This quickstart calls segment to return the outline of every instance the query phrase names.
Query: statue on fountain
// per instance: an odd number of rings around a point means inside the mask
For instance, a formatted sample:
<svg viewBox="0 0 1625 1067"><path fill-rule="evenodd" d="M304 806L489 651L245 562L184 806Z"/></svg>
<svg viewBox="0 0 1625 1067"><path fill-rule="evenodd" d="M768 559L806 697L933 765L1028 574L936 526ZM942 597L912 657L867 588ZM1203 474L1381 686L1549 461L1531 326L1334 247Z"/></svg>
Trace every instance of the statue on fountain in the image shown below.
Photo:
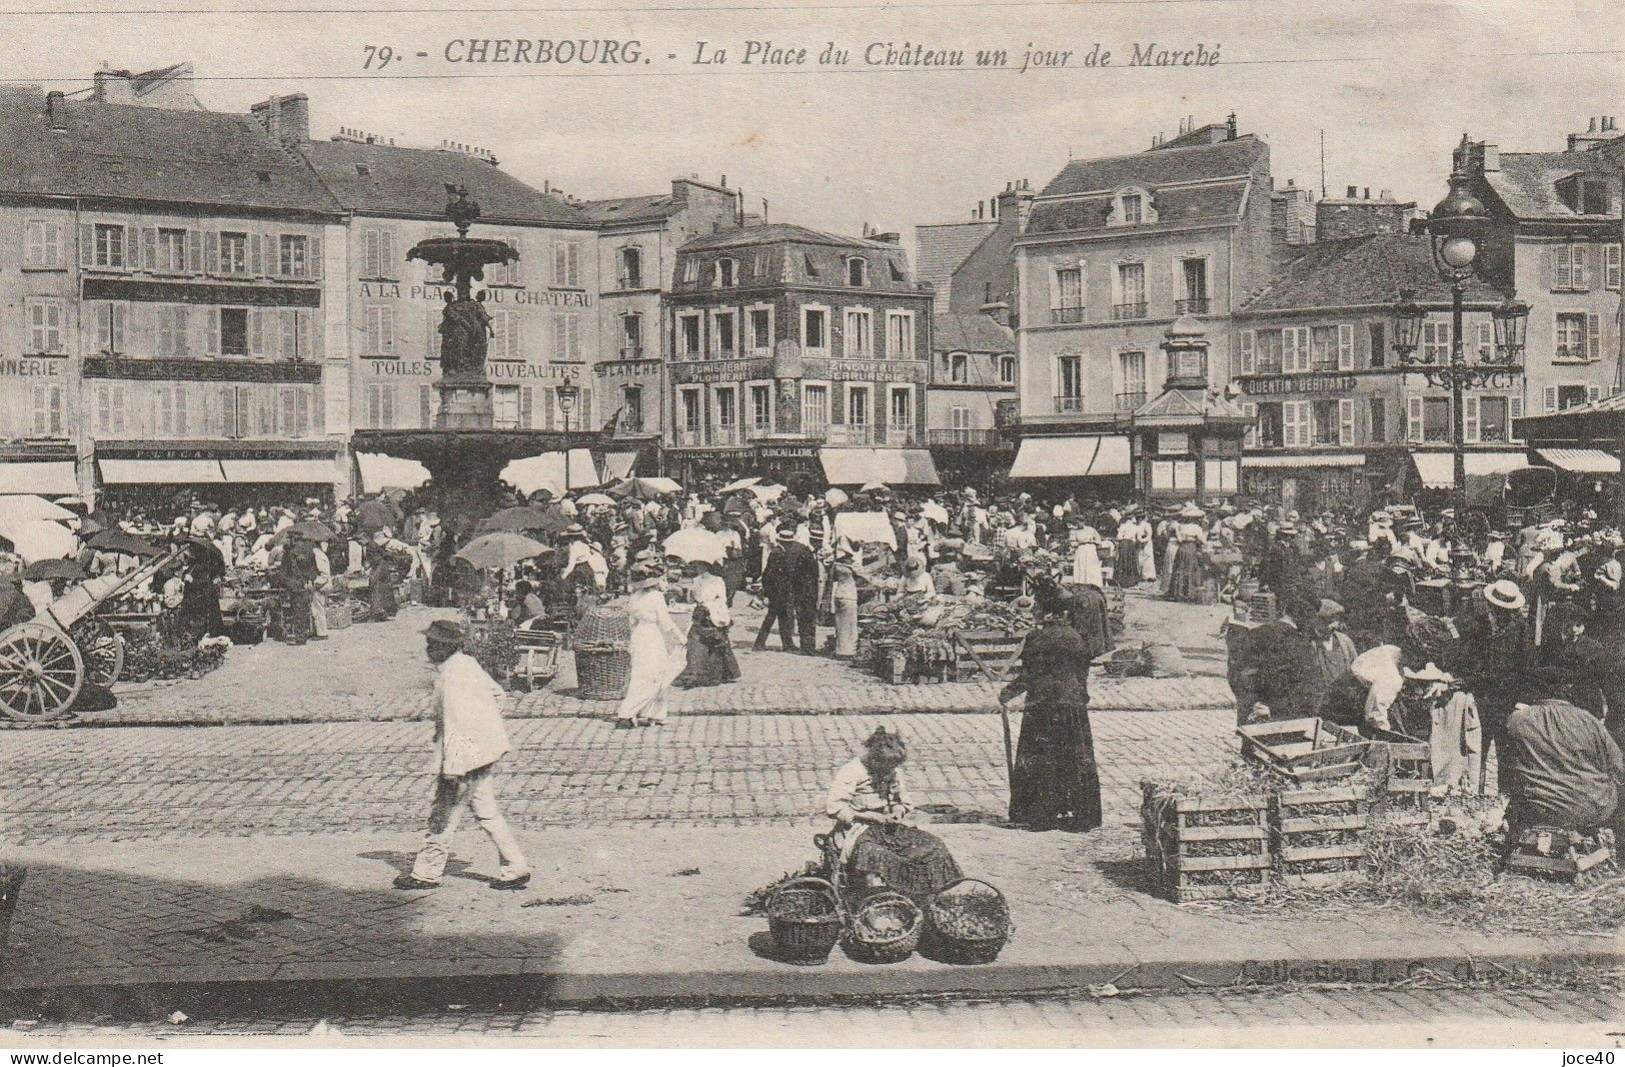
<svg viewBox="0 0 1625 1067"><path fill-rule="evenodd" d="M493 319L484 306L486 295L482 290L475 299L458 298L452 291L444 294L445 305L440 325L442 372L444 377L464 377L483 378L489 340L494 336Z"/></svg>

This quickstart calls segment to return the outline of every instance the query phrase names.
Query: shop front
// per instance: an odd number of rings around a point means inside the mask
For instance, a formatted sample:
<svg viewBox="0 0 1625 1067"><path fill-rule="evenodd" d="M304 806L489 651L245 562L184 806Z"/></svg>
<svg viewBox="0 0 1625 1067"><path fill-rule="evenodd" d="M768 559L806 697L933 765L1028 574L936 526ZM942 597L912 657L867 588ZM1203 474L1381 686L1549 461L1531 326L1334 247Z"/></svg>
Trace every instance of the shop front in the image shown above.
<svg viewBox="0 0 1625 1067"><path fill-rule="evenodd" d="M124 510L166 506L184 507L192 501L224 507L282 505L314 499L327 504L346 480L340 443L326 440L245 446L230 442L191 442L184 446L158 442L98 443L94 455L97 505Z"/></svg>

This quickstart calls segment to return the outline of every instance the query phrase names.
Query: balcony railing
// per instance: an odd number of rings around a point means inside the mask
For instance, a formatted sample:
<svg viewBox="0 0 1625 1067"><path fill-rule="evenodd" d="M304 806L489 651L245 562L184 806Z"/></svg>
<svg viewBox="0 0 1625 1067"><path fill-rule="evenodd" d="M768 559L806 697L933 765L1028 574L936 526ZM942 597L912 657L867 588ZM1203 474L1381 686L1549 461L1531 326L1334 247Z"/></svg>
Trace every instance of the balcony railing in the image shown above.
<svg viewBox="0 0 1625 1067"><path fill-rule="evenodd" d="M1589 361L1588 349L1583 345L1574 346L1562 345L1557 345L1554 351L1554 360L1561 362L1585 362Z"/></svg>
<svg viewBox="0 0 1625 1067"><path fill-rule="evenodd" d="M740 431L736 425L719 425L711 428L709 436L710 444L717 446L732 446L740 443Z"/></svg>
<svg viewBox="0 0 1625 1067"><path fill-rule="evenodd" d="M679 429L674 432L674 443L680 447L697 447L703 444L703 432L697 428L690 429Z"/></svg>
<svg viewBox="0 0 1625 1067"><path fill-rule="evenodd" d="M1142 301L1135 303L1121 303L1113 306L1113 320L1126 320L1141 319L1147 317L1147 303Z"/></svg>
<svg viewBox="0 0 1625 1067"><path fill-rule="evenodd" d="M1114 411L1119 414L1131 413L1144 405L1147 395L1146 390L1120 392L1115 396Z"/></svg>
<svg viewBox="0 0 1625 1067"><path fill-rule="evenodd" d="M1083 306L1051 308L1052 324L1074 324L1083 322L1085 310Z"/></svg>
<svg viewBox="0 0 1625 1067"><path fill-rule="evenodd" d="M1176 314L1183 314L1204 315L1208 313L1210 308L1210 299L1206 297L1194 297L1176 301Z"/></svg>
<svg viewBox="0 0 1625 1067"><path fill-rule="evenodd" d="M642 346L628 346L620 349L620 360L638 360L643 358L643 350Z"/></svg>
<svg viewBox="0 0 1625 1067"><path fill-rule="evenodd" d="M893 445L909 445L915 443L915 428L912 422L893 422L888 424L887 437L887 443Z"/></svg>
<svg viewBox="0 0 1625 1067"><path fill-rule="evenodd" d="M773 430L771 423L767 422L762 422L749 424L745 429L745 436L747 440L754 440L766 437L772 434Z"/></svg>
<svg viewBox="0 0 1625 1067"><path fill-rule="evenodd" d="M998 429L965 429L932 429L927 431L928 445L940 447L985 448L995 448L1002 445L1004 439Z"/></svg>
<svg viewBox="0 0 1625 1067"><path fill-rule="evenodd" d="M1059 414L1072 413L1082 413L1085 409L1086 400L1083 396L1075 395L1055 396L1055 412Z"/></svg>
<svg viewBox="0 0 1625 1067"><path fill-rule="evenodd" d="M826 440L832 444L865 445L874 443L874 429L871 425L864 423L855 424L849 423L842 425L830 425L826 432Z"/></svg>
<svg viewBox="0 0 1625 1067"><path fill-rule="evenodd" d="M619 280L619 289L625 291L641 289L645 287L643 281L640 276L622 276Z"/></svg>

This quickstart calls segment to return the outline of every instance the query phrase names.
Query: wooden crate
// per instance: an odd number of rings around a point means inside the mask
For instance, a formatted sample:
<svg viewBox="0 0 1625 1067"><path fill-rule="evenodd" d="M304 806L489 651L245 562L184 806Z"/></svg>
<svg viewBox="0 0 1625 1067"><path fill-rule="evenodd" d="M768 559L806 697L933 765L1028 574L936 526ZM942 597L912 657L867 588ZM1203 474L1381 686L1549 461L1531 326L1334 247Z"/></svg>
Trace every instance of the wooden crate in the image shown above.
<svg viewBox="0 0 1625 1067"><path fill-rule="evenodd" d="M1509 859L1508 870L1531 877L1573 883L1585 872L1614 859L1614 845L1594 835L1586 835L1561 829L1537 827L1523 831Z"/></svg>
<svg viewBox="0 0 1625 1067"><path fill-rule="evenodd" d="M1017 667L1025 635L991 631L966 631L958 634L957 657L954 667L958 678L962 680L978 680L984 676L967 648L974 649L982 664L997 679L1004 679Z"/></svg>
<svg viewBox="0 0 1625 1067"><path fill-rule="evenodd" d="M1238 727L1243 758L1267 767L1298 786L1352 777L1362 769L1368 756L1370 742L1362 739L1357 731L1315 717L1261 722Z"/></svg>
<svg viewBox="0 0 1625 1067"><path fill-rule="evenodd" d="M1276 859L1275 878L1285 885L1320 886L1344 883L1364 877L1365 836L1370 822L1368 792L1363 788L1345 785L1326 788L1283 789L1270 797L1270 825L1273 853ZM1337 840L1323 840L1329 834Z"/></svg>
<svg viewBox="0 0 1625 1067"><path fill-rule="evenodd" d="M1373 800L1372 812L1391 824L1425 824L1429 821L1431 806L1432 766L1429 742L1391 731L1374 731L1365 762L1381 785Z"/></svg>
<svg viewBox="0 0 1625 1067"><path fill-rule="evenodd" d="M1175 795L1160 790L1155 782L1143 781L1141 818L1147 880L1153 892L1177 903L1236 897L1238 890L1267 886L1271 873L1265 798L1219 798Z"/></svg>
<svg viewBox="0 0 1625 1067"><path fill-rule="evenodd" d="M1278 616L1277 599L1274 592L1254 590L1246 593L1237 592L1232 605L1232 615L1235 620L1255 624L1272 621Z"/></svg>

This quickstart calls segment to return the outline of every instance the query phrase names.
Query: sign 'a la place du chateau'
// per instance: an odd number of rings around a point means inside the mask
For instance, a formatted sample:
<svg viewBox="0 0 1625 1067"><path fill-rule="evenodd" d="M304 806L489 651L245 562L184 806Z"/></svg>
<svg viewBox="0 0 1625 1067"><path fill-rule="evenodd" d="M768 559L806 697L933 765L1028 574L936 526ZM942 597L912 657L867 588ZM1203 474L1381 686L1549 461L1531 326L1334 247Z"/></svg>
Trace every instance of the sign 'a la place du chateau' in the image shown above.
<svg viewBox="0 0 1625 1067"><path fill-rule="evenodd" d="M592 306L591 293L581 290L542 289L538 290L496 287L489 287L484 290L486 301L497 305L538 306L585 308ZM369 299L418 299L437 302L445 300L443 294L452 290L450 286L434 283L406 284L391 282L361 282L359 286L359 296Z"/></svg>

